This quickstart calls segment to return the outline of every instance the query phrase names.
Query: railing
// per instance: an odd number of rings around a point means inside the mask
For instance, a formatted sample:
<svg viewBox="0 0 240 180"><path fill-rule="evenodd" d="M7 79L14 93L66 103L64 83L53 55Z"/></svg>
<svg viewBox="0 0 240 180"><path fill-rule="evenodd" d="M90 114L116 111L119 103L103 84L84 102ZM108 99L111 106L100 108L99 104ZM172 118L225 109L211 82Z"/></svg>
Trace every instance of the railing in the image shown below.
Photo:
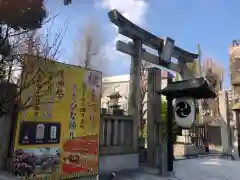
<svg viewBox="0 0 240 180"><path fill-rule="evenodd" d="M192 126L192 128L186 130L182 130L182 136L179 137L182 137L177 139L182 141L177 142L179 143L177 144L182 144L195 145L196 147L200 147L205 146L207 138L206 129L205 125L196 125L196 124Z"/></svg>
<svg viewBox="0 0 240 180"><path fill-rule="evenodd" d="M192 134L195 134L195 138L192 139L192 143L196 146L204 146L209 145L216 146L220 146L222 145L221 136L221 128L220 126L208 125L195 125L192 130Z"/></svg>
<svg viewBox="0 0 240 180"><path fill-rule="evenodd" d="M207 141L210 146L213 147L220 147L222 146L221 131L221 127L219 126L209 125L205 128L207 128L207 133L208 133L207 137L208 137Z"/></svg>
<svg viewBox="0 0 240 180"><path fill-rule="evenodd" d="M201 125L195 125L192 127L191 134L191 140L193 144L197 147L201 147L206 145L207 141L206 143L207 139L206 128L206 126L204 125L199 124Z"/></svg>
<svg viewBox="0 0 240 180"><path fill-rule="evenodd" d="M122 116L108 115L104 115L101 117L100 138L100 154L103 155L107 155L133 153L133 118L129 116Z"/></svg>

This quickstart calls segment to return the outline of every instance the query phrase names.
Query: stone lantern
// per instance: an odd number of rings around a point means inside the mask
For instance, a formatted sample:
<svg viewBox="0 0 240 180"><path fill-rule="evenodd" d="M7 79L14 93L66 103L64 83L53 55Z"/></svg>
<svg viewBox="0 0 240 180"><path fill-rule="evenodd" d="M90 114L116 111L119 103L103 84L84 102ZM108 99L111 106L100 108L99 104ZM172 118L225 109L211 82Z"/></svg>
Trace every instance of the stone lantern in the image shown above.
<svg viewBox="0 0 240 180"><path fill-rule="evenodd" d="M120 110L120 105L118 104L119 98L123 97L118 93L120 92L114 92L108 96L106 97L110 98L110 100L108 106L108 113L110 114L117 115L121 115L123 114L123 110L121 108Z"/></svg>

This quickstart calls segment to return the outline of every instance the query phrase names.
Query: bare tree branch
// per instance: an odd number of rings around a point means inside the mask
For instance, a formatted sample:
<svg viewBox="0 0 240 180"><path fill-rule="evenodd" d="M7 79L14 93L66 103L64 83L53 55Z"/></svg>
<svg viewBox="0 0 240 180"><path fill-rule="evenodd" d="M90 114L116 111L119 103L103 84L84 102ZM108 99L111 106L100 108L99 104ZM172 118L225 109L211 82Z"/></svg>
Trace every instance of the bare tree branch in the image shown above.
<svg viewBox="0 0 240 180"><path fill-rule="evenodd" d="M104 76L107 75L108 71L108 59L104 51L104 42L102 38L102 30L101 28L96 21L89 20L87 24L85 25L78 38L77 37L77 41L75 44L75 48L73 53L74 55L74 59L78 60L78 64L82 67L93 69L97 70L102 72Z"/></svg>
<svg viewBox="0 0 240 180"><path fill-rule="evenodd" d="M209 82L213 85L215 93L218 94L219 91L222 90L223 76L224 72L224 68L219 65L219 63L217 63L217 61L211 58L205 58L204 60L203 67L204 73ZM218 96L214 99L208 99L202 100L202 105L204 112L210 115L209 113L212 112L212 115L216 117L217 117L220 115L219 108Z"/></svg>
<svg viewBox="0 0 240 180"><path fill-rule="evenodd" d="M45 99L44 97L50 95L46 93L43 93L43 89L45 89L48 87L51 80L59 77L59 72L52 73L48 66L48 60L57 60L57 55L59 54L60 48L66 28L67 24L66 22L65 25L57 34L52 34L50 27L46 34L42 35L35 31L27 31L25 30L15 34L15 30L7 27L5 29L5 35L4 39L9 40L11 47L11 53L7 56L3 56L1 60L1 65L5 66L6 72L5 77L0 84L0 116L7 114L16 112L24 110L34 106L34 102L36 98L36 94L39 94L39 99ZM8 84L10 83L14 84L17 90L16 92L10 95L2 96L3 92L6 91L3 84ZM26 91L34 87L36 88L34 93L31 91L29 96L20 103L17 103L20 98L21 94ZM18 106L15 110L8 108L10 104L16 104L16 102ZM41 104L57 103L55 102L46 100L41 102ZM47 75L45 78L39 79L40 75L44 73ZM36 67L39 67L39 63L42 64L41 69L36 69ZM27 61L29 57L30 61Z"/></svg>

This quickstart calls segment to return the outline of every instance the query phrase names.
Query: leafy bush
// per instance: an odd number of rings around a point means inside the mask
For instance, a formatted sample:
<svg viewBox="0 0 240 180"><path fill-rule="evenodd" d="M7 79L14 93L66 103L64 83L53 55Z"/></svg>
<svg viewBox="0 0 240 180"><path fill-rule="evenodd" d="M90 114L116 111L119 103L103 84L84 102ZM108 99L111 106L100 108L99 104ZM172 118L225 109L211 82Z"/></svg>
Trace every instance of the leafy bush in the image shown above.
<svg viewBox="0 0 240 180"><path fill-rule="evenodd" d="M168 139L167 133L168 135L167 128L167 101L162 101L161 107L162 111L161 110L162 114L161 112L162 116L161 115L162 119L162 123L163 135L163 139ZM174 119L173 120L173 142L176 142L176 138L178 134L179 135L181 131L181 130L177 125Z"/></svg>
<svg viewBox="0 0 240 180"><path fill-rule="evenodd" d="M168 139L167 132L167 101L162 101L161 107L162 111L161 112L162 122L163 138L164 139ZM181 132L181 130L177 125L175 121L173 121L173 142L176 142L176 138ZM147 124L145 124L144 129L143 137L144 137L147 142Z"/></svg>

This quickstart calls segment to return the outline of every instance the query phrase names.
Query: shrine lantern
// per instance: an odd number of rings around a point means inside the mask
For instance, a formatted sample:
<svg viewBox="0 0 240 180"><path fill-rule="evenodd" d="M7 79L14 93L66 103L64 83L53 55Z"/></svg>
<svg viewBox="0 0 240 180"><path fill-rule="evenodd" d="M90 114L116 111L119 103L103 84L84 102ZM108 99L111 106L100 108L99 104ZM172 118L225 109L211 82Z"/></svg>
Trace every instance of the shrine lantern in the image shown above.
<svg viewBox="0 0 240 180"><path fill-rule="evenodd" d="M123 110L120 109L119 100L119 98L123 97L118 93L120 92L115 92L106 97L110 98L108 105L108 113L111 114L119 115L123 114Z"/></svg>

